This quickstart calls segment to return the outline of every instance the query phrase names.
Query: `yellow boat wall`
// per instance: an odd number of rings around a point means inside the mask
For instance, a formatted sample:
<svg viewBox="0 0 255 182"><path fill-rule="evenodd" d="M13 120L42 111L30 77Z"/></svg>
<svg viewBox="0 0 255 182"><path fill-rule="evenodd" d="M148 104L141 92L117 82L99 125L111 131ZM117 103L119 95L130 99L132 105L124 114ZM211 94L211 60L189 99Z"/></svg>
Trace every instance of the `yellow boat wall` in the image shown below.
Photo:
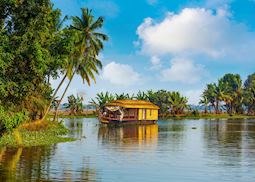
<svg viewBox="0 0 255 182"><path fill-rule="evenodd" d="M139 109L138 114L138 120L158 120L158 110L156 109Z"/></svg>

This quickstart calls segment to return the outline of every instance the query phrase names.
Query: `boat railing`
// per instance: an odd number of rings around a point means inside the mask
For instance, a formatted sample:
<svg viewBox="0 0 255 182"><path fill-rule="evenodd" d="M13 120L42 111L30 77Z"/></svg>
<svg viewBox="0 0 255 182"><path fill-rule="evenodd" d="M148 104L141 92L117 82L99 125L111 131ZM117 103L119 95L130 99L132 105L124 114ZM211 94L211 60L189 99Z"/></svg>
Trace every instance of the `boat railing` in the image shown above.
<svg viewBox="0 0 255 182"><path fill-rule="evenodd" d="M121 116L120 118L120 115L116 115L118 116L111 114L110 114L107 116L106 116L101 113L100 114L100 118L107 120L121 120ZM124 116L122 119L123 120L137 120L137 117L134 115L130 115L128 116Z"/></svg>

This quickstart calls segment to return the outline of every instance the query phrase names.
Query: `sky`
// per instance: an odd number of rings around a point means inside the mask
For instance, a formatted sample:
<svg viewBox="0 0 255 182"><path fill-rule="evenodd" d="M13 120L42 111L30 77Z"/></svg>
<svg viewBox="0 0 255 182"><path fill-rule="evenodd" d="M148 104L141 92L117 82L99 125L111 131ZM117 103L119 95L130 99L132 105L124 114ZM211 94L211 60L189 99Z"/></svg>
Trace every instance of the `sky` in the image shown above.
<svg viewBox="0 0 255 182"><path fill-rule="evenodd" d="M84 85L78 75L76 75L66 95L77 94L84 96L86 103L99 92L104 91L108 91L114 93L136 93L140 91L165 89L171 91L179 91L189 99L189 104L198 104L201 94L207 83L215 82L226 73L239 73L244 81L249 74L255 73L255 0L136 0L53 0L54 6L62 11L62 15L75 16L80 16L81 12L80 8L85 7L92 9L95 16L103 16L105 19L105 24L101 31L109 36L109 41L105 43L105 47L99 57L102 62L104 67L97 77L97 82L89 87L86 83ZM60 79L50 81L55 88L60 80ZM67 84L66 80L60 93L63 92L64 88Z"/></svg>

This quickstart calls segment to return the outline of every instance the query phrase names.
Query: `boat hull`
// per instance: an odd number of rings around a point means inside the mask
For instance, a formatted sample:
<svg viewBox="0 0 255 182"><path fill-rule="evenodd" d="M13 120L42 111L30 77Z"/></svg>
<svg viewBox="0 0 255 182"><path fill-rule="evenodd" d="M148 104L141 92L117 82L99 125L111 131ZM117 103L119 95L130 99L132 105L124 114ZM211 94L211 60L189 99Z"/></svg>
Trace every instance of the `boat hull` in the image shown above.
<svg viewBox="0 0 255 182"><path fill-rule="evenodd" d="M123 124L143 124L141 125L148 124L154 124L158 122L155 120L137 120L127 121L123 120L125 121L113 120L108 120L100 119L100 122L103 124L114 124L118 125Z"/></svg>

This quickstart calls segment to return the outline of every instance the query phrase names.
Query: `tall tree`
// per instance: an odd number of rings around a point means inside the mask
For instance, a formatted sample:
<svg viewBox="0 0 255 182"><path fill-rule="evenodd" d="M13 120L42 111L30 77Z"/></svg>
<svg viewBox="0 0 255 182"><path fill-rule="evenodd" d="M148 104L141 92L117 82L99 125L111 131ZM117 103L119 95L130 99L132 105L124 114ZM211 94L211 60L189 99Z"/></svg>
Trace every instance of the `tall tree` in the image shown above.
<svg viewBox="0 0 255 182"><path fill-rule="evenodd" d="M255 114L255 73L254 73L250 75L249 75L247 79L244 83L244 94L243 92L244 100L244 104L247 108L247 113L250 114Z"/></svg>
<svg viewBox="0 0 255 182"><path fill-rule="evenodd" d="M24 1L8 0L2 0L0 3L0 26L1 24L0 37L1 41L0 48L0 67L1 71L0 76L0 100L6 107L11 108L16 111L22 110L24 108L28 110L32 116L43 111L37 112L38 109L43 110L42 104L45 105L49 102L52 90L47 80L49 76L56 76L59 69L62 65L59 52L53 47L57 47L60 37L57 31L57 23L61 15L60 10L54 10L50 0L28 0Z"/></svg>
<svg viewBox="0 0 255 182"><path fill-rule="evenodd" d="M95 81L95 75L102 66L101 62L97 58L100 52L103 48L103 41L109 40L105 34L97 31L103 26L104 19L101 17L95 20L94 15L93 17L92 11L86 8L82 8L82 16L80 17L76 16L72 18L73 22L70 28L74 34L76 39L75 40L75 45L73 53L70 55L70 59L68 63L67 70L67 76L69 81L62 95L59 103L57 107L59 107L61 102L65 95L75 74L79 74L82 78L84 80L90 85L90 77ZM56 114L55 117L56 119Z"/></svg>
<svg viewBox="0 0 255 182"><path fill-rule="evenodd" d="M177 114L181 114L183 113L185 108L187 108L187 103L188 101L186 97L180 96L182 95L178 92L171 92L167 93L169 94L168 100L169 104L169 106L171 114L175 115Z"/></svg>
<svg viewBox="0 0 255 182"><path fill-rule="evenodd" d="M202 97L199 102L199 104L203 106L204 108L204 113L206 114L208 111L209 100L208 99L205 95L202 95Z"/></svg>
<svg viewBox="0 0 255 182"><path fill-rule="evenodd" d="M226 74L219 80L221 81L224 88L223 89L226 96L227 94L227 97L223 98L223 101L225 101L227 109L230 114L235 113L241 113L243 112L242 105L243 98L242 95L243 88L242 87L242 82L241 78L239 74L232 74L228 73L230 74Z"/></svg>

